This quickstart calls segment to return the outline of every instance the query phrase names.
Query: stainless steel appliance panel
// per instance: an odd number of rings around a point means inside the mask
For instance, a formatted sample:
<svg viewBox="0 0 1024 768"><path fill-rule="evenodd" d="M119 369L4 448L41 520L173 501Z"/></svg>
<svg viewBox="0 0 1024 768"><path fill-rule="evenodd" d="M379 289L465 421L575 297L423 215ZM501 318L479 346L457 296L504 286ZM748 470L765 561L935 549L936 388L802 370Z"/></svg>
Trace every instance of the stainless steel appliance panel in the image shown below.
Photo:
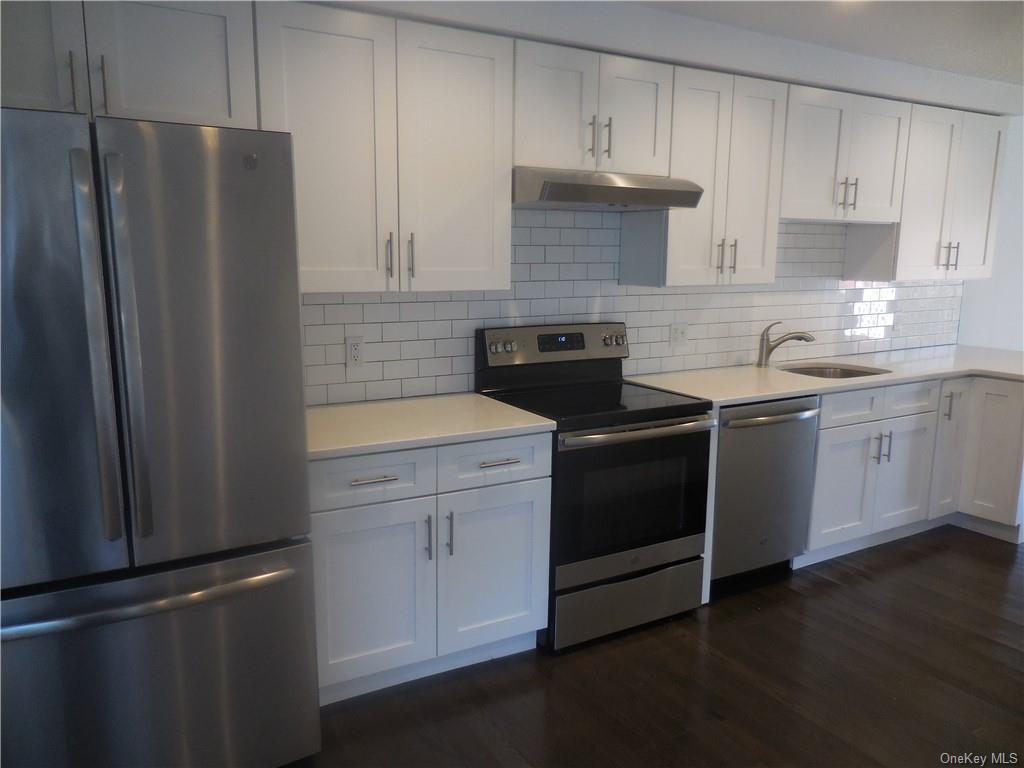
<svg viewBox="0 0 1024 768"><path fill-rule="evenodd" d="M809 397L721 409L720 421L712 562L712 578L719 578L788 560L803 552L806 547L814 483L818 419L818 397Z"/></svg>
<svg viewBox="0 0 1024 768"><path fill-rule="evenodd" d="M556 597L554 609L553 648L559 649L618 631L694 609L700 605L703 567L703 557L629 579L588 588Z"/></svg>
<svg viewBox="0 0 1024 768"><path fill-rule="evenodd" d="M311 546L305 543L268 552L115 582L5 601L2 631L2 763L11 766L278 766L319 750Z"/></svg>
<svg viewBox="0 0 1024 768"><path fill-rule="evenodd" d="M305 460L306 456L290 137L285 134L102 118L96 120L97 143L119 306L120 346L126 392L135 562L146 564L290 537L309 531Z"/></svg>
<svg viewBox="0 0 1024 768"><path fill-rule="evenodd" d="M92 175L89 122L81 115L6 109L2 113L2 449L2 586L6 589L128 566L127 540L124 531L116 421L100 250Z"/></svg>

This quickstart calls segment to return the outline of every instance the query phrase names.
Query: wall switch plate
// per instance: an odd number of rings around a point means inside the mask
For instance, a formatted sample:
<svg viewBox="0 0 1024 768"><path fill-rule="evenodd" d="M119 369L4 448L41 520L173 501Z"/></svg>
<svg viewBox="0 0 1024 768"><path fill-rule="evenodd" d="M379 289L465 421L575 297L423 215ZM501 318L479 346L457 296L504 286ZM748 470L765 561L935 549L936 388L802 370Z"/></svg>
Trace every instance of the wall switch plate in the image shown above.
<svg viewBox="0 0 1024 768"><path fill-rule="evenodd" d="M362 351L363 340L363 336L345 336L346 360L346 365L352 367L356 367L360 365L362 360L363 349Z"/></svg>
<svg viewBox="0 0 1024 768"><path fill-rule="evenodd" d="M682 322L675 322L670 325L669 342L670 349L674 352L681 351L688 338L688 327L686 323Z"/></svg>

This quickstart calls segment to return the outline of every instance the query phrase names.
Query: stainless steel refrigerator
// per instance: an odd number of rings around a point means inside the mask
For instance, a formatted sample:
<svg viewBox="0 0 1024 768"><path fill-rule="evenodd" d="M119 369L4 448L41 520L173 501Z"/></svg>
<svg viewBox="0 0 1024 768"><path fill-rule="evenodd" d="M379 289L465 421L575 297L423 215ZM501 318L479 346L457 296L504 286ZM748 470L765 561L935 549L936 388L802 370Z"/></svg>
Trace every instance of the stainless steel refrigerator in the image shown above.
<svg viewBox="0 0 1024 768"><path fill-rule="evenodd" d="M6 766L105 765L273 766L318 751L319 738L309 519L307 498L290 137L286 134L101 118L91 125L83 115L4 109L2 115L2 392L2 763Z"/></svg>

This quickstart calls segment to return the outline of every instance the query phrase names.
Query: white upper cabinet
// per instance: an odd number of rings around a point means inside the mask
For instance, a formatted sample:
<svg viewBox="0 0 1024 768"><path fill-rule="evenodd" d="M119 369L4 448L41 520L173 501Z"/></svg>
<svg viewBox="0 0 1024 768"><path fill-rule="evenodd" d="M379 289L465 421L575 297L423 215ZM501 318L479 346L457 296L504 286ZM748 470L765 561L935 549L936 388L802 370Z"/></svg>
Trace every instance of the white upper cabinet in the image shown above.
<svg viewBox="0 0 1024 768"><path fill-rule="evenodd" d="M692 209L630 213L623 215L620 252L620 283L665 286L755 283L771 283L775 273L787 90L787 84L677 67L673 103L672 152L671 177L692 180L704 189L699 205Z"/></svg>
<svg viewBox="0 0 1024 768"><path fill-rule="evenodd" d="M510 284L511 258L511 192L513 104L513 41L507 38L401 21L397 23L400 230L399 264L409 279L405 286L415 291L487 289L507 289Z"/></svg>
<svg viewBox="0 0 1024 768"><path fill-rule="evenodd" d="M790 90L781 214L783 218L875 222L899 221L911 108L907 103L792 85Z"/></svg>
<svg viewBox="0 0 1024 768"><path fill-rule="evenodd" d="M992 275L992 251L995 227L994 202L1000 157L1003 150L1006 126L1005 118L964 112L959 138L958 160L952 186L953 210L950 237L953 253L952 267L949 276L958 279L986 278Z"/></svg>
<svg viewBox="0 0 1024 768"><path fill-rule="evenodd" d="M394 19L302 3L260 3L256 5L259 57L261 120L263 129L292 133L300 290L307 292L374 291L399 290L396 254L398 231L398 163L396 99L395 23Z"/></svg>
<svg viewBox="0 0 1024 768"><path fill-rule="evenodd" d="M239 2L179 2L173 3L85 2L85 21L89 51L89 67L94 113L129 118L247 128L257 128L256 91L252 5Z"/></svg>
<svg viewBox="0 0 1024 768"><path fill-rule="evenodd" d="M515 87L515 161L518 165L668 176L671 139L673 70L671 65L556 46L516 40Z"/></svg>
<svg viewBox="0 0 1024 768"><path fill-rule="evenodd" d="M730 283L769 283L774 280L777 248L785 127L787 84L736 76L733 96L732 125L729 158L728 199L726 217L725 246L727 262L723 271L728 273Z"/></svg>
<svg viewBox="0 0 1024 768"><path fill-rule="evenodd" d="M666 64L603 54L600 58L600 91L598 143L598 169L608 171L667 176L669 171L673 73L673 67Z"/></svg>
<svg viewBox="0 0 1024 768"><path fill-rule="evenodd" d="M81 4L72 2L33 2L5 2L0 5L0 31L2 35L0 71L3 106L89 113L89 99L85 36Z"/></svg>
<svg viewBox="0 0 1024 768"><path fill-rule="evenodd" d="M590 51L518 40L515 44L515 161L516 165L589 170L595 169L598 137L598 101L600 70L600 55Z"/></svg>

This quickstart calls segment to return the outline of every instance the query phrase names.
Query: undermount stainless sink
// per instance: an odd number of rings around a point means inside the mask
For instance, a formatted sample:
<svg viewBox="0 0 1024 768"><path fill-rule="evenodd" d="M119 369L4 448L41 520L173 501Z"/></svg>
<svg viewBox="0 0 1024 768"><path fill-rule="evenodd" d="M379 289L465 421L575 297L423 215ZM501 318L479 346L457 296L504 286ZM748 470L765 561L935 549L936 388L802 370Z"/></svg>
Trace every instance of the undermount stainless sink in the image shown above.
<svg viewBox="0 0 1024 768"><path fill-rule="evenodd" d="M891 373L891 370L846 364L803 363L780 366L781 370L798 374L823 378L841 379L868 376Z"/></svg>

